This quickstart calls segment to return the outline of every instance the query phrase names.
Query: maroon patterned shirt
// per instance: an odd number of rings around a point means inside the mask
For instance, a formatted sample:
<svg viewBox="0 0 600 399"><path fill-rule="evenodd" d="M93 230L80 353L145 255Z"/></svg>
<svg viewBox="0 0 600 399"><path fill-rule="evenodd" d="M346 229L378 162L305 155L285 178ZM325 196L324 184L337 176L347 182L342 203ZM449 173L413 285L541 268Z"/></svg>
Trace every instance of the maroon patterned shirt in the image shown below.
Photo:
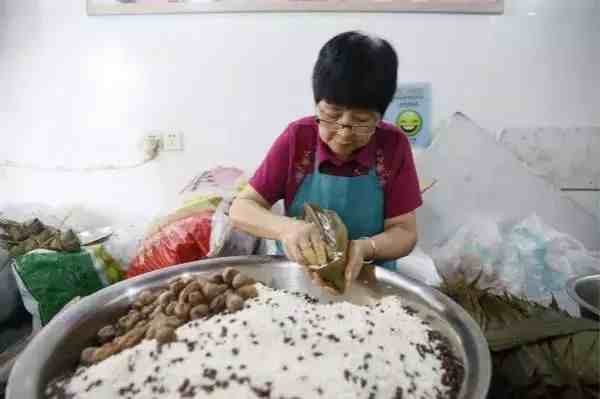
<svg viewBox="0 0 600 399"><path fill-rule="evenodd" d="M422 204L422 200L410 145L407 137L394 126L386 123L380 123L368 144L356 151L348 161L339 160L324 142L319 138L318 126L314 117L306 117L291 123L277 139L249 183L270 205L284 198L285 210L289 209L304 178L313 173L315 158L320 172L331 175L348 177L368 174L369 170L374 167L384 192L385 219L389 219L413 211Z"/></svg>

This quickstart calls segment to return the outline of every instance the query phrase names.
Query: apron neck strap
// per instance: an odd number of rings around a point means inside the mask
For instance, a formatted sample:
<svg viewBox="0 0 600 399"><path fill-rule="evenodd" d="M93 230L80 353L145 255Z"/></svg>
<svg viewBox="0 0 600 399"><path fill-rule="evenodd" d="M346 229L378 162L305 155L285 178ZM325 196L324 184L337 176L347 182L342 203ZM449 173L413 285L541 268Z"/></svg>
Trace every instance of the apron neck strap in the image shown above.
<svg viewBox="0 0 600 399"><path fill-rule="evenodd" d="M319 166L320 166L319 162L315 157L313 169L313 172L316 174L320 174L320 171ZM376 171L375 167L370 167L369 170L368 175L371 176L377 177Z"/></svg>

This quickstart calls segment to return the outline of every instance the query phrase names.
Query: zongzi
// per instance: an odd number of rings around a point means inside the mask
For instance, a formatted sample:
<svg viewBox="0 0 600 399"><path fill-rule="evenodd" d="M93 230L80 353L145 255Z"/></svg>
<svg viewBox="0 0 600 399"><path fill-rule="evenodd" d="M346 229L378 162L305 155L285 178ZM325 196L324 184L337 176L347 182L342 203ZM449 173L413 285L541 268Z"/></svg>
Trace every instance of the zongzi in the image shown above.
<svg viewBox="0 0 600 399"><path fill-rule="evenodd" d="M325 210L314 204L304 204L304 220L310 223L314 223L318 227L325 246L326 254L318 253L316 255L318 259L310 259L311 255L307 257L309 261L311 270L315 271L325 282L331 284L338 292L343 292L345 285L345 269L347 261L348 237L348 232L345 225L336 212L329 210Z"/></svg>

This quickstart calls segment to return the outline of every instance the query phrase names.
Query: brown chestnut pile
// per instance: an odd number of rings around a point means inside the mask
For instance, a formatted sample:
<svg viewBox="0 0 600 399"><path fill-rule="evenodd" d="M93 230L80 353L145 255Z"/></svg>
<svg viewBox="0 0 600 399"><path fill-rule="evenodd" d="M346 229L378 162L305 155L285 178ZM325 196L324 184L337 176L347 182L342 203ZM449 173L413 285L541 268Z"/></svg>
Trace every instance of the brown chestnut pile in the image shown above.
<svg viewBox="0 0 600 399"><path fill-rule="evenodd" d="M108 325L99 330L97 336L100 347L88 347L81 352L81 364L90 365L102 361L111 356L136 345L144 339L156 339L160 344L177 340L175 329L191 320L201 319L223 312L235 312L242 309L246 299L258 296L254 280L233 268L226 268L223 273L214 275L207 279L202 277L178 278L170 282L167 287L144 290L139 294L127 314L122 317L114 324Z"/></svg>

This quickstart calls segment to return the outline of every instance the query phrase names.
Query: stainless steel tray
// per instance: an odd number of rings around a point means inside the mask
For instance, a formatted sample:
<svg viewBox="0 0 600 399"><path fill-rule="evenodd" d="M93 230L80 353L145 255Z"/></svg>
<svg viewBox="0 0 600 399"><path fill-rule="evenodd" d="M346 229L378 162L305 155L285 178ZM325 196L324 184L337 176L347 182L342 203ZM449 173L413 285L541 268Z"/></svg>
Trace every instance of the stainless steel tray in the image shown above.
<svg viewBox="0 0 600 399"><path fill-rule="evenodd" d="M466 399L485 398L491 378L491 361L485 338L477 325L464 310L443 294L412 279L376 267L374 279L359 282L344 296L332 297L313 285L302 268L298 265L280 257L267 257L251 256L245 257L217 258L190 263L146 274L114 285L86 298L57 316L39 333L16 362L8 382L7 399L41 399L44 388L48 381L74 368L79 358L80 351L91 344L97 330L125 311L139 290L164 285L168 279L187 273L202 273L211 274L229 266L237 266L250 276L275 288L297 291L309 294L323 301L336 301L345 300L358 304L368 304L385 295L400 295L405 302L418 310L420 314L449 339L458 357L462 359L465 369L465 378L458 398Z"/></svg>
<svg viewBox="0 0 600 399"><path fill-rule="evenodd" d="M600 274L591 275L574 277L567 281L566 288L568 294L579 306L581 316L584 317L596 320L600 320Z"/></svg>

